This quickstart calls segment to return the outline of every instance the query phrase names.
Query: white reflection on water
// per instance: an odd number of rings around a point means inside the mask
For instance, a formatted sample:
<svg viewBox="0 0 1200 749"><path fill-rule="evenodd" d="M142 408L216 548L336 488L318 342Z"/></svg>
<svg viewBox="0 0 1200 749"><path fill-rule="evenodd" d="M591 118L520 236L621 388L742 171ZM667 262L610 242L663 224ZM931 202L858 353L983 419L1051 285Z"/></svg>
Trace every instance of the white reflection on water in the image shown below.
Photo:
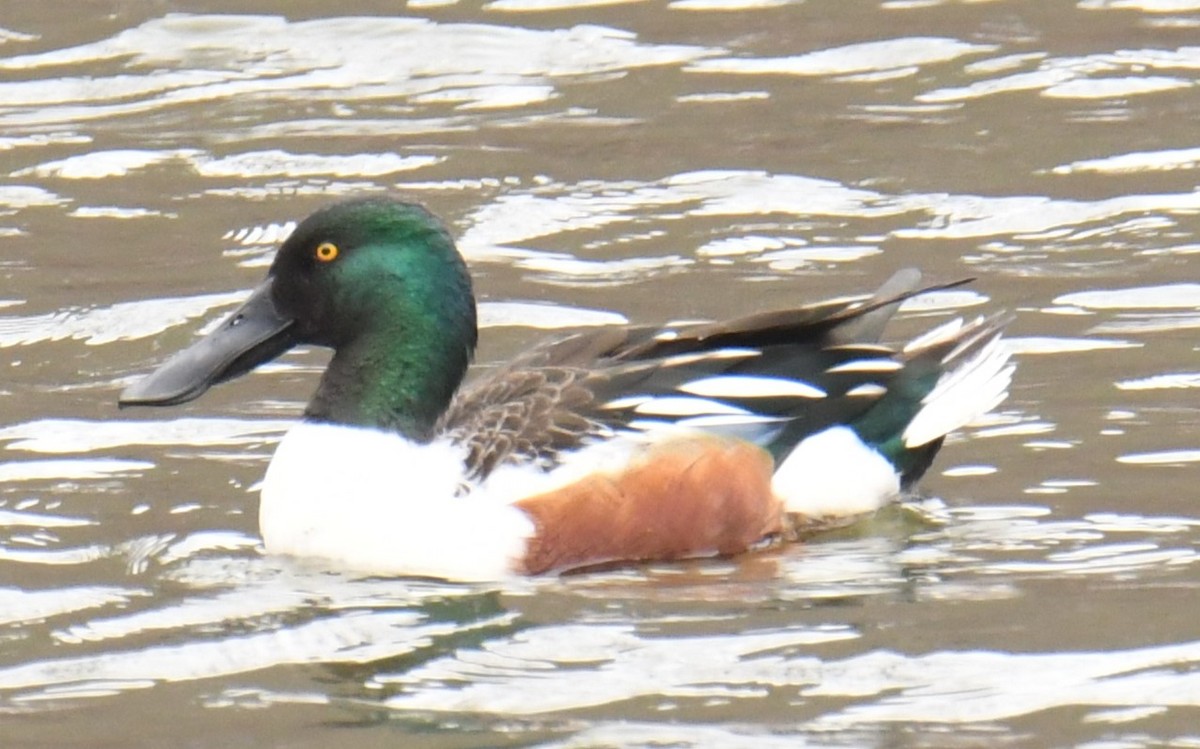
<svg viewBox="0 0 1200 749"><path fill-rule="evenodd" d="M772 652L857 638L855 631L845 627L794 628L776 632L744 633L738 636L684 636L658 637L641 635L628 625L567 625L539 627L437 659L402 674L376 676L378 682L402 689L404 693L387 701L395 709L480 712L525 715L592 707L640 697L762 697L768 684L778 685L788 660Z"/></svg>
<svg viewBox="0 0 1200 749"><path fill-rule="evenodd" d="M245 445L274 441L295 422L287 421L205 418L181 418L161 421L89 421L69 419L48 419L22 423L0 428L0 441L10 440L5 449L55 454L90 452L137 445L188 445L199 447Z"/></svg>
<svg viewBox="0 0 1200 749"><path fill-rule="evenodd" d="M999 577L1013 581L1025 576L1111 578L1115 576L1155 571L1173 567L1185 568L1200 564L1200 554L1179 536L1200 530L1200 520L1175 517L1147 517L1098 513L1079 519L1054 519L1047 508L1014 506L978 508L925 508L932 518L944 517L942 528L913 536L922 546L937 551L936 574L952 577L969 572L983 579ZM1022 552L1041 551L1035 558L1027 558Z"/></svg>
<svg viewBox="0 0 1200 749"><path fill-rule="evenodd" d="M765 252L757 260L765 263L768 268L774 271L787 272L824 263L833 263L852 262L883 253L878 247L864 246L821 246L819 247L806 247Z"/></svg>
<svg viewBox="0 0 1200 749"><path fill-rule="evenodd" d="M700 61L688 66L687 71L710 73L759 74L786 74L804 76L828 76L905 69L915 73L919 66L949 61L968 55L994 51L996 46L973 44L954 39L931 37L911 37L868 42L817 51L785 58L725 58Z"/></svg>
<svg viewBox="0 0 1200 749"><path fill-rule="evenodd" d="M152 337L171 327L208 314L213 309L240 301L246 296L244 292L183 297L141 300L88 309L66 309L44 314L27 316L0 316L0 347L24 345L69 339L80 340L89 345L101 345L119 341Z"/></svg>
<svg viewBox="0 0 1200 749"><path fill-rule="evenodd" d="M674 255L651 258L633 258L603 261L595 260L583 260L569 257L543 254L520 261L518 267L544 274L543 281L548 283L583 284L610 286L622 285L655 272L690 266L693 261Z"/></svg>
<svg viewBox="0 0 1200 749"><path fill-rule="evenodd" d="M92 141L91 137L65 133L43 134L42 133L18 136L0 136L0 152L19 148L42 147L53 145L86 144Z"/></svg>
<svg viewBox="0 0 1200 749"><path fill-rule="evenodd" d="M1013 353L1019 355L1034 355L1115 350L1143 347L1142 343L1129 341L1091 338L1073 338L1038 336L1004 338L1007 348Z"/></svg>
<svg viewBox="0 0 1200 749"><path fill-rule="evenodd" d="M1057 304L1072 305L1089 309L1105 310L1112 309L1160 309L1181 307L1188 308L1200 307L1200 283L1177 283L1151 286L1077 292L1059 296L1053 301Z"/></svg>
<svg viewBox="0 0 1200 749"><path fill-rule="evenodd" d="M96 521L84 518L72 517L59 514L37 513L26 512L20 504L16 510L0 509L0 528L23 527L32 527L45 529L52 528L64 528L94 525ZM0 499L0 507L4 507L7 503Z"/></svg>
<svg viewBox="0 0 1200 749"><path fill-rule="evenodd" d="M1056 167L1051 171L1056 174L1068 174L1089 172L1107 174L1166 171L1200 168L1200 148L1186 148L1121 154L1102 158L1083 160Z"/></svg>
<svg viewBox="0 0 1200 749"><path fill-rule="evenodd" d="M40 38L38 35L24 33L5 28L0 28L0 44L11 41L18 42L27 42L34 41Z"/></svg>
<svg viewBox="0 0 1200 749"><path fill-rule="evenodd" d="M285 101L334 102L343 107L391 96L413 101L457 103L463 109L529 106L556 96L556 82L565 78L649 66L681 64L717 52L698 46L639 44L631 33L598 26L577 26L568 29L540 30L479 24L440 24L425 19L389 17L331 18L293 22L277 16L176 14L154 19L101 41L70 48L0 59L0 70L32 71L51 66L86 65L108 60L130 60L123 75L63 77L0 83L0 122L30 126L141 114L178 105L273 96Z"/></svg>
<svg viewBox="0 0 1200 749"><path fill-rule="evenodd" d="M0 186L0 205L9 208L22 208L59 205L69 202L68 200L40 187L6 184Z"/></svg>
<svg viewBox="0 0 1200 749"><path fill-rule="evenodd" d="M95 608L127 604L134 598L148 596L149 592L145 590L110 586L75 586L43 590L4 587L0 589L0 624L32 623L36 621Z"/></svg>
<svg viewBox="0 0 1200 749"><path fill-rule="evenodd" d="M151 209L110 206L81 206L72 210L68 215L77 218L100 218L135 219L153 216L165 216L174 217L175 215Z"/></svg>
<svg viewBox="0 0 1200 749"><path fill-rule="evenodd" d="M1183 47L1173 50L1152 49L1120 50L1077 57L1046 57L1040 60L1036 69L972 83L965 86L934 89L915 97L922 102L963 101L991 95L1021 91L1037 91L1047 97L1087 99L1110 96L1126 96L1194 85L1196 73L1200 68L1200 47ZM1169 70L1188 76L1144 76L1146 70L1157 72Z"/></svg>
<svg viewBox="0 0 1200 749"><path fill-rule="evenodd" d="M1037 196L989 197L963 195L937 196L915 196L897 199L911 204L915 210L919 204L935 216L935 221L924 227L897 230L894 236L918 239L963 239L996 236L1052 233L1055 239L1068 239L1070 230L1086 226L1109 227L1115 220L1130 214L1142 219L1144 214L1191 214L1200 208L1200 193L1127 195L1093 201L1055 199ZM1141 226L1136 224L1127 228L1133 232Z"/></svg>
<svg viewBox="0 0 1200 749"><path fill-rule="evenodd" d="M154 467L154 464L144 461L98 458L92 459L32 460L0 463L0 482L35 481L51 479L64 479L87 480L140 472Z"/></svg>
<svg viewBox="0 0 1200 749"><path fill-rule="evenodd" d="M1200 462L1200 449L1176 449L1170 450L1126 454L1118 457L1116 462L1133 465L1182 465Z"/></svg>
<svg viewBox="0 0 1200 749"><path fill-rule="evenodd" d="M1187 314L1145 313L1134 316L1125 314L1121 319L1111 320L1098 324L1089 331L1098 334L1139 334L1172 331L1190 330L1200 328L1200 314L1195 313Z"/></svg>
<svg viewBox="0 0 1200 749"><path fill-rule="evenodd" d="M1080 0L1077 6L1083 9L1094 10L1138 10L1151 13L1180 13L1191 11L1200 10L1200 0Z"/></svg>
<svg viewBox="0 0 1200 749"><path fill-rule="evenodd" d="M273 566L253 552L254 541L233 533L204 532L176 540L170 536L141 539L126 545L125 554L147 556L162 569L162 577L195 593L167 601L140 588L106 587L63 587L47 592L21 590L21 602L10 609L12 622L99 609L93 617L80 616L52 631L57 655L0 668L0 689L9 705L41 701L100 697L162 683L217 678L281 665L307 663L367 663L391 658L430 646L438 638L511 623L512 615L490 609L465 621L435 621L418 607L465 597L468 611L478 611L472 587L420 582L361 579ZM0 560L33 561L1 549ZM0 603L9 599L8 589L0 589ZM222 550L239 552L239 556L213 554ZM87 549L73 552L82 560ZM103 651L90 646L104 642ZM112 551L92 548L92 554ZM145 573L144 563L133 572Z"/></svg>
<svg viewBox="0 0 1200 749"><path fill-rule="evenodd" d="M1185 47L1174 50L1119 50L1080 57L1051 57L1045 53L1007 55L966 65L964 71L976 75L1004 73L1037 62L1036 69L978 81L965 86L938 88L915 96L917 103L938 103L957 102L1002 93L1033 90L1048 98L1077 99L1110 99L1193 87L1200 64L1200 47ZM779 74L806 76L842 76L846 82L870 82L917 74L922 66L953 61L961 57L997 51L999 47L937 37L912 37L874 41L778 58L724 58L699 60L686 67L687 71L752 75ZM1145 75L1146 71L1178 71L1181 75Z"/></svg>
<svg viewBox="0 0 1200 749"><path fill-rule="evenodd" d="M1188 389L1200 387L1200 373L1192 372L1155 375L1148 377L1119 381L1115 383L1117 389L1136 391L1141 390Z"/></svg>
<svg viewBox="0 0 1200 749"><path fill-rule="evenodd" d="M902 551L894 539L882 536L870 536L858 539L809 544L802 550L781 555L779 559L779 576L787 582L774 592L780 599L799 601L831 599L842 600L849 596L882 595L892 592L905 581L904 567L913 561L912 550Z"/></svg>
<svg viewBox="0 0 1200 749"><path fill-rule="evenodd" d="M130 689L147 688L162 682L174 682L230 676L279 665L329 662L331 656L342 663L365 663L409 653L428 645L430 638L449 635L461 629L453 623L426 622L421 614L409 611L353 612L300 624L282 630L208 639L197 639L176 644L155 645L135 650L111 650L100 654L35 661L0 670L0 689L17 693L9 699L16 704L31 700L57 699L112 694Z"/></svg>
<svg viewBox="0 0 1200 749"><path fill-rule="evenodd" d="M66 179L100 179L127 175L134 171L178 161L202 177L289 177L325 175L332 176L382 176L416 169L441 162L441 157L415 155L405 156L394 153L365 153L341 156L293 153L278 149L244 152L218 158L194 149L179 149L159 151L126 149L91 152L33 166L15 172L13 176L56 177Z"/></svg>
<svg viewBox="0 0 1200 749"><path fill-rule="evenodd" d="M1200 640L1167 646L1098 652L1034 653L1011 653L988 651L942 651L913 656L882 650L811 668L806 681L814 685L802 691L805 696L878 696L875 702L853 705L817 718L819 726L851 725L863 722L895 722L967 723L1015 717L1062 706L1140 706L1146 704L1200 706Z"/></svg>
<svg viewBox="0 0 1200 749"><path fill-rule="evenodd" d="M585 282L607 272L653 273L696 262L758 261L786 271L811 263L854 261L880 253L879 243L888 237L923 240L1001 237L1030 241L1041 235L1053 236L1060 245L1073 241L1084 247L1123 232L1137 235L1150 224L1170 226L1174 215L1191 214L1200 208L1200 193L1124 196L1093 201L1065 200L1036 196L990 197L966 195L886 194L813 177L748 170L707 170L677 174L651 182L595 180L565 184L543 179L529 186L514 185L467 217L458 244L471 262L499 262ZM623 228L630 232L624 242L604 247L610 252L622 243L645 249L638 257L615 260L584 260L559 251L559 237ZM693 256L646 256L665 244L659 237L675 222L720 219L723 224L712 227L713 237L692 251ZM862 227L871 219L887 224L873 243L855 243L843 237L817 237L795 227L793 222L854 217ZM732 217L754 218L755 231L742 233L727 220ZM451 189L453 184L409 183L400 186L412 190ZM774 232L764 227L764 221L776 221ZM1137 217L1123 224L1118 221L1127 214ZM553 240L556 250L538 248Z"/></svg>
<svg viewBox="0 0 1200 749"><path fill-rule="evenodd" d="M1046 88L1041 94L1046 97L1076 99L1108 99L1187 88L1195 85L1193 81L1183 78L1160 76L1130 76L1068 81Z"/></svg>
<svg viewBox="0 0 1200 749"><path fill-rule="evenodd" d="M984 464L969 464L965 465L958 465L947 468L941 471L941 475L945 477L955 478L962 477L973 477L991 475L995 473L999 470L996 466Z"/></svg>
<svg viewBox="0 0 1200 749"><path fill-rule="evenodd" d="M723 749L799 749L810 746L833 747L865 747L875 745L870 739L859 736L824 737L819 743L799 735L790 727L775 725L709 724L673 722L622 721L598 722L565 739L538 745L546 749L594 749L598 747L620 747L624 749L658 749L662 747L719 747ZM729 700L715 699L708 704L726 705Z"/></svg>
<svg viewBox="0 0 1200 749"><path fill-rule="evenodd" d="M274 245L283 241L293 232L297 225L296 220L287 221L241 228L226 232L222 239L231 240L245 247L252 247L260 245ZM226 254L236 254L236 251L230 251Z"/></svg>
<svg viewBox="0 0 1200 749"><path fill-rule="evenodd" d="M645 0L493 0L484 6L487 10L494 11L523 12L564 10L587 8L641 2Z"/></svg>
<svg viewBox="0 0 1200 749"><path fill-rule="evenodd" d="M322 588L320 579L309 580L302 577L271 576L257 564L235 564L230 560L219 566L210 558L207 564L196 562L199 573L213 578L196 580L197 570L188 570L186 574L172 572L167 576L197 588L204 594L183 599L167 606L95 617L55 631L53 637L64 644L132 639L150 633L165 633L207 629L219 622L267 623L278 618L296 614L319 600L327 601L331 609L352 609L357 606L372 604L377 608L383 604L380 595L382 586L350 580L335 576L331 578L345 586L343 590L328 582ZM338 660L336 649L321 653L322 660ZM278 636L288 638L285 627ZM409 596L415 601L420 596Z"/></svg>
<svg viewBox="0 0 1200 749"><path fill-rule="evenodd" d="M1066 306L1058 309L1065 310L1108 311L1112 310L1125 311L1119 313L1117 319L1107 320L1093 327L1090 332L1100 334L1122 333L1133 334L1188 330L1200 327L1200 315L1193 310L1200 307L1200 283L1173 283L1150 286L1079 291L1057 297L1053 303ZM1144 386L1118 383L1124 389L1136 389ZM1168 386L1165 381L1151 386Z"/></svg>
<svg viewBox="0 0 1200 749"><path fill-rule="evenodd" d="M177 160L185 160L201 153L193 149L155 150L122 149L98 151L48 162L16 171L11 176L59 177L65 179L100 179L126 175L133 171Z"/></svg>
<svg viewBox="0 0 1200 749"><path fill-rule="evenodd" d="M334 156L311 154L297 154L276 150L250 152L219 158L201 160L196 163L196 169L201 176L233 177L286 176L310 176L319 175L342 176L382 176L432 165L442 161L442 157L426 156L403 156L393 153L367 153L342 156Z"/></svg>
<svg viewBox="0 0 1200 749"><path fill-rule="evenodd" d="M641 222L652 212L658 221L675 221L689 217L761 216L773 213L810 216L875 216L896 214L903 209L878 206L879 193L848 187L833 181L793 175L775 175L758 171L714 170L679 174L652 182L616 182L590 181L572 184L551 183L503 194L471 215L458 243L469 260L523 261L547 254L528 247L529 241L559 234Z"/></svg>
<svg viewBox="0 0 1200 749"><path fill-rule="evenodd" d="M42 701L93 699L163 683L215 679L291 664L374 663L430 648L431 661L368 678L368 689L386 688L393 709L521 715L581 710L644 697L661 701L700 699L719 704L763 699L779 688L794 689L801 703L828 696L853 701L796 728L810 730L851 720L962 723L1028 714L1060 705L1198 704L1189 677L1145 683L1132 673L1168 662L1182 667L1200 663L1200 644L1105 652L1020 653L948 650L910 656L875 650L837 660L815 654L825 645L862 639L854 625L837 623L730 632L739 620L714 602L734 598L742 606L892 594L904 588L919 599L975 601L1018 597L1021 578L1088 575L1100 578L1198 563L1198 552L1169 542L1200 527L1192 518L1097 514L1078 520L1056 520L1048 508L1030 505L949 508L931 500L918 509L939 526L896 541L880 535L789 548L776 557L775 582L735 582L736 563L721 563L672 592L670 576L644 589L644 574L621 572L570 581L541 580L507 591L536 609L540 595L576 595L601 604L594 616L549 623L509 633L519 614L497 611L450 622L433 621L423 607L461 600L474 612L473 597L487 589L409 581L359 579L286 565L257 556L255 540L239 533L215 532L134 539L121 547L0 552L0 560L45 564L79 564L120 553L139 576L152 564L160 577L186 589L182 597L147 596L141 586L67 587L27 596L14 612L15 621L97 610L53 628L56 655L0 668L0 686L9 705L27 708ZM607 597L620 596L624 585L654 592L653 600L678 604L660 616L629 622L602 605ZM1009 677L1015 671L1036 675L1060 667L1075 674L1052 689L1030 691ZM312 695L264 690L266 702L304 701ZM678 632L672 628L724 622L712 635ZM211 706L242 706L246 702L229 692ZM961 690L975 696L946 707L947 696ZM1159 702L1150 686L1172 689L1171 701ZM471 644L446 648L436 643L465 637ZM474 631L495 629L480 645Z"/></svg>
<svg viewBox="0 0 1200 749"><path fill-rule="evenodd" d="M1200 642L1101 652L1023 653L947 650L913 655L877 650L834 661L780 652L856 635L849 631L792 630L727 637L640 637L628 628L610 625L540 627L432 661L411 671L378 680L404 691L387 702L395 709L523 715L579 710L637 698L751 700L763 697L768 688L797 690L799 703L825 698L851 700L851 705L824 713L806 726L813 729L876 722L971 723L1009 718L1067 705L1139 706L1145 704L1200 706Z"/></svg>

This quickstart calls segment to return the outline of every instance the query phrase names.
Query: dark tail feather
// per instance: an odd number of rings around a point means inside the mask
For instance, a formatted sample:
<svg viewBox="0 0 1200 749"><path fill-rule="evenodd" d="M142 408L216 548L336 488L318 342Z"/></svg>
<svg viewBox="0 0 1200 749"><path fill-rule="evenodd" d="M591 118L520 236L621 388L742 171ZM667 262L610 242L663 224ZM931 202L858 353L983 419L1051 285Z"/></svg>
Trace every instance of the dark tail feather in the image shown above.
<svg viewBox="0 0 1200 749"><path fill-rule="evenodd" d="M886 325L902 303L913 295L920 285L922 276L917 268L906 268L894 273L873 295L867 306L880 305L870 311L835 328L831 333L831 337L839 344L874 342L879 341Z"/></svg>

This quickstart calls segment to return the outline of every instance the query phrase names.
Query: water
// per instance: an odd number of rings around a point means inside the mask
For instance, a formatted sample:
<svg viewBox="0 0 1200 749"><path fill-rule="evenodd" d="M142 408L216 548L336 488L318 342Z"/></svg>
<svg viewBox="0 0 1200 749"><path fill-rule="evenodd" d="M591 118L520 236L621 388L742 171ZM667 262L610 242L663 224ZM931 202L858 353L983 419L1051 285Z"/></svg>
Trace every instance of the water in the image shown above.
<svg viewBox="0 0 1200 749"><path fill-rule="evenodd" d="M1200 746L1197 473L1200 458L1198 229L1200 3L1183 0L780 2L774 0L383 2L193 4L186 13L149 0L61 6L10 2L0 17L0 593L0 734L4 747L350 746L741 747ZM304 350L178 410L117 412L116 393L244 296L293 222L333 197L374 192L411 194L448 219L473 267L485 327L480 362L497 362L548 330L615 322L717 317L872 288L899 266L920 265L934 281L976 276L975 285L908 304L892 330L900 338L951 315L1008 307L1019 368L1012 396L996 415L949 442L914 500L804 545L733 560L661 565L490 587L358 578L262 556L256 545L256 487L275 442L307 397L326 354Z"/></svg>

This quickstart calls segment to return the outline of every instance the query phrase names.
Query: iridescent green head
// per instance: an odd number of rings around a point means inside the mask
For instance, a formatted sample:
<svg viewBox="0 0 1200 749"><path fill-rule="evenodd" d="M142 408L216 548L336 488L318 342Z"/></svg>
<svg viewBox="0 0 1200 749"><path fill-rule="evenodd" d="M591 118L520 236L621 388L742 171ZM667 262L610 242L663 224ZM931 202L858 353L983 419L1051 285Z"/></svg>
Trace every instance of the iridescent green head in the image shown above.
<svg viewBox="0 0 1200 749"><path fill-rule="evenodd" d="M466 371L477 337L475 308L469 273L443 223L419 205L386 199L371 198L340 202L321 209L304 220L281 246L264 282L214 333L173 357L150 376L129 387L121 396L121 405L170 405L194 399L214 384L238 376L300 343L333 347L335 354L305 414L311 419L394 429L417 439L427 439Z"/></svg>

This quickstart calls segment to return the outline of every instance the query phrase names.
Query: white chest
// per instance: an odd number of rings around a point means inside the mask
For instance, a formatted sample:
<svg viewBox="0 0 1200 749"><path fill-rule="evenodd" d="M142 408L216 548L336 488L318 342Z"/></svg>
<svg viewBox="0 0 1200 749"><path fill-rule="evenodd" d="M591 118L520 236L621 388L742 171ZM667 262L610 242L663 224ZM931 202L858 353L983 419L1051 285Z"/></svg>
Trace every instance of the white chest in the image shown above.
<svg viewBox="0 0 1200 749"><path fill-rule="evenodd" d="M519 562L535 529L526 515L515 507L480 495L454 496L462 480L462 452L450 443L415 444L393 433L303 421L291 429L279 444L262 484L259 524L264 543L269 553L324 558L340 567L378 574L418 575L460 580L495 579L508 576Z"/></svg>

